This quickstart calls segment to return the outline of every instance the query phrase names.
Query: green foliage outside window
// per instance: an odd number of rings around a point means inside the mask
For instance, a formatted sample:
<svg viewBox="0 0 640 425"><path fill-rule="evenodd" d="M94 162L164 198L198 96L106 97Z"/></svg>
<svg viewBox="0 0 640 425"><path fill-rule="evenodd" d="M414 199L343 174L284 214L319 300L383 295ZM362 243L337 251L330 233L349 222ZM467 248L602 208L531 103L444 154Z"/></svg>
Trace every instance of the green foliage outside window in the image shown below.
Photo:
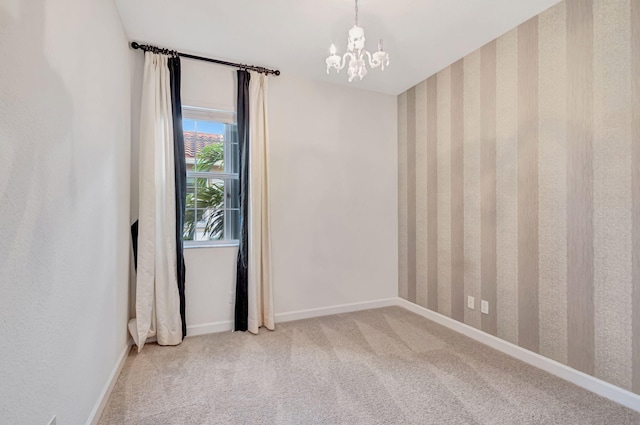
<svg viewBox="0 0 640 425"><path fill-rule="evenodd" d="M184 240L194 240L198 221L204 221L204 238L216 240L222 238L224 226L224 182L205 178L194 178L195 190L188 190L186 198L186 210L183 236ZM209 172L213 169L224 169L224 160L223 143L214 143L204 147L196 156L194 171L199 172Z"/></svg>

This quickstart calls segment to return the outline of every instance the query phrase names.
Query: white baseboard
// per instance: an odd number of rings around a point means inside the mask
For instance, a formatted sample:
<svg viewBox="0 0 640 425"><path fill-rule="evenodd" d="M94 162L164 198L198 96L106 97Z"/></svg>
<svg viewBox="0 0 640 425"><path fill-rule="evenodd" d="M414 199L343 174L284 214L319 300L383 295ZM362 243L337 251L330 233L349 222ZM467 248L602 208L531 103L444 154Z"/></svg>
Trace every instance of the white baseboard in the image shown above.
<svg viewBox="0 0 640 425"><path fill-rule="evenodd" d="M397 298L397 305L457 332L462 334L508 355L565 380L585 389L636 411L640 413L640 395L634 393L577 370L511 343L455 320L400 298Z"/></svg>
<svg viewBox="0 0 640 425"><path fill-rule="evenodd" d="M397 297L384 299L354 303L325 307L288 312L275 314L275 322L280 323L330 315L370 309L398 305ZM189 326L187 328L187 336L189 337L202 335L221 332L225 332L233 330L233 321L229 320Z"/></svg>
<svg viewBox="0 0 640 425"><path fill-rule="evenodd" d="M112 391L116 383L122 369L124 365L129 352L133 344L133 340L130 338L122 351L119 358L107 380L99 397L93 409L92 410L86 423L88 425L97 425L106 406Z"/></svg>
<svg viewBox="0 0 640 425"><path fill-rule="evenodd" d="M345 304L327 307L316 308L276 314L275 319L276 323L286 322L324 316L336 314L352 312L397 305L397 297L392 298L389 298L355 303Z"/></svg>
<svg viewBox="0 0 640 425"><path fill-rule="evenodd" d="M214 333L224 332L233 330L233 321L229 320L228 321L224 321L208 323L190 326L187 326L187 337L197 336L202 335Z"/></svg>

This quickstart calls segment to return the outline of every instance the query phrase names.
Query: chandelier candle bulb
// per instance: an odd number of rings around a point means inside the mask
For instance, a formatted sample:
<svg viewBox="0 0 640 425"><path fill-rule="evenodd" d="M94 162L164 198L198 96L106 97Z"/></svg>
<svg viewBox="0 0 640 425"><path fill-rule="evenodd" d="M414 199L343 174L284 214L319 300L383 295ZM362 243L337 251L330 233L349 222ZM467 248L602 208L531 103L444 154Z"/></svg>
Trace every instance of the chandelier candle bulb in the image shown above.
<svg viewBox="0 0 640 425"><path fill-rule="evenodd" d="M330 48L330 56L326 58L327 75L333 67L338 72L348 64L348 81L351 82L357 77L361 81L368 72L365 64L368 62L370 68L375 68L380 67L382 71L389 65L389 55L383 49L383 41L379 38L378 47L378 51L372 54L364 48L365 42L364 29L358 25L358 0L355 0L355 24L348 32L347 52L341 57L336 54L337 50L334 43ZM365 62L365 55L367 60Z"/></svg>

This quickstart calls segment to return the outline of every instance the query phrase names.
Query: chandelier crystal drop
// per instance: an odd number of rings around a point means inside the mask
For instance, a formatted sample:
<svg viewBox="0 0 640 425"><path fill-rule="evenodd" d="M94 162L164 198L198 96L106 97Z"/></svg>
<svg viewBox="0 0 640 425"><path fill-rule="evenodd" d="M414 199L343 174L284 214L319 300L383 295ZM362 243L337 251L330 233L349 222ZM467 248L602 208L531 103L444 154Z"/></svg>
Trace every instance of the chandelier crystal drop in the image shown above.
<svg viewBox="0 0 640 425"><path fill-rule="evenodd" d="M371 69L380 67L383 72L385 67L389 65L389 55L383 49L383 42L381 38L378 43L378 51L372 54L364 48L365 42L364 29L358 25L358 0L355 0L355 25L348 31L347 51L341 58L337 53L336 44L332 44L330 48L330 56L326 57L327 75L333 67L338 72L348 64L348 81L351 82L357 78L361 81L367 73L366 61Z"/></svg>

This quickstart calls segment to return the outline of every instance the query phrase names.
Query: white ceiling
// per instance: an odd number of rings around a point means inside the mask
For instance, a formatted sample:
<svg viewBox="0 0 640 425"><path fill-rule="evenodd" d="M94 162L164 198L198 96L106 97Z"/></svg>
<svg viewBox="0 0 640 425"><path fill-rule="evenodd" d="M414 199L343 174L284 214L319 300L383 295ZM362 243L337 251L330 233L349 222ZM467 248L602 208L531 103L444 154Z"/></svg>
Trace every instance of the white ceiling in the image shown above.
<svg viewBox="0 0 640 425"><path fill-rule="evenodd" d="M383 71L373 70L360 82L347 83L346 69L339 74L326 75L325 59L331 42L335 43L340 54L345 52L347 32L354 20L354 0L116 0L128 36L132 40L226 60L276 68L287 74L391 94L398 94L558 2L560 0L359 0L359 21L367 37L367 49L376 51L378 38L384 38L385 50L390 54L391 66Z"/></svg>

